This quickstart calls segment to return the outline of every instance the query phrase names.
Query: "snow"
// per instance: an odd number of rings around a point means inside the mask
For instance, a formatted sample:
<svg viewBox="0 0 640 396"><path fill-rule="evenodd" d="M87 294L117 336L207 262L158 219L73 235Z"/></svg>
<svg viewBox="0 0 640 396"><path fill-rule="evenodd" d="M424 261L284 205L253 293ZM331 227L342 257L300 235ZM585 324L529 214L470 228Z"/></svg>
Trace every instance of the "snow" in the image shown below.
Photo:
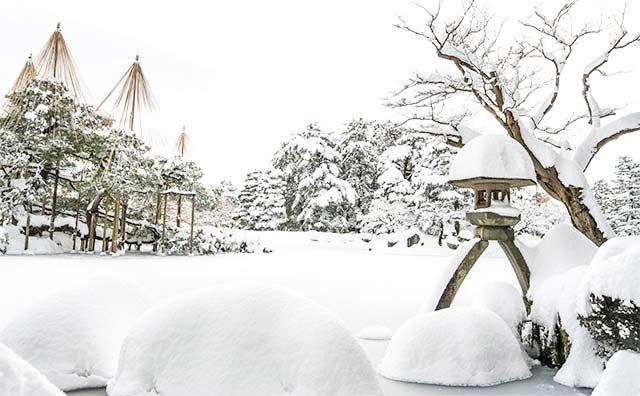
<svg viewBox="0 0 640 396"><path fill-rule="evenodd" d="M28 363L17 355L6 346L0 343L0 394L4 396L64 396L64 394Z"/></svg>
<svg viewBox="0 0 640 396"><path fill-rule="evenodd" d="M601 377L603 371L602 362L594 353L596 345L586 330L582 327L578 326L574 334L570 334L572 344L570 353L565 363L554 377L555 381L566 386L594 388L598 383Z"/></svg>
<svg viewBox="0 0 640 396"><path fill-rule="evenodd" d="M393 334L393 331L387 327L380 325L371 325L373 326L368 326L359 331L357 335L358 338L366 340L390 340Z"/></svg>
<svg viewBox="0 0 640 396"><path fill-rule="evenodd" d="M589 294L603 295L628 301L640 302L640 256L640 236L630 236L611 239L600 247L587 271L581 290L580 300L578 308L580 313L585 315L590 313Z"/></svg>
<svg viewBox="0 0 640 396"><path fill-rule="evenodd" d="M23 308L10 320L0 334L0 340L40 371L54 384L64 390L103 386L115 372L121 343L131 325L154 301L150 294L138 285L120 278L111 276L98 276L65 288Z"/></svg>
<svg viewBox="0 0 640 396"><path fill-rule="evenodd" d="M370 324L381 324L396 329L419 311L424 298L434 287L452 252L448 247L439 247L435 238L427 238L423 246L387 248L386 243L375 246L362 240L361 235L305 232L249 232L251 236L272 247L274 252L267 255L238 254L192 257L162 257L129 253L117 258L109 256L77 254L38 256L0 256L0 330L8 319L24 305L44 297L72 279L82 279L105 273L121 276L141 284L161 300L195 289L229 282L256 281L275 283L301 294L326 307L343 320L353 335ZM380 383L387 396L497 396L504 395L533 396L573 396L591 393L587 390L568 388L553 381L556 370L538 366L531 369L534 375L527 380L508 383L489 388L446 387L398 382L379 376ZM453 305L476 299L476 292L489 282L505 281L517 288L518 283L508 262L497 244L491 244L466 278ZM376 368L384 356L388 341L359 340ZM104 389L70 391L69 396L106 396Z"/></svg>
<svg viewBox="0 0 640 396"><path fill-rule="evenodd" d="M477 177L518 179L529 180L535 183L536 178L533 164L525 149L516 141L508 136L500 135L481 135L472 140L462 148L452 160L449 176L450 180L463 180Z"/></svg>
<svg viewBox="0 0 640 396"><path fill-rule="evenodd" d="M487 208L474 209L474 212L488 212L497 214L502 216L509 217L519 217L521 213L519 209L513 207L508 205L500 205L497 201L493 201L491 206Z"/></svg>
<svg viewBox="0 0 640 396"><path fill-rule="evenodd" d="M528 378L532 375L526 362L519 344L514 335L504 321L495 314L487 310L475 308L450 308L416 316L401 326L396 332L389 343L385 357L378 369L381 375L399 381L457 386L489 386Z"/></svg>
<svg viewBox="0 0 640 396"><path fill-rule="evenodd" d="M278 286L256 283L235 283L190 292L165 301L148 311L132 329L123 344L117 376L108 385L107 391L110 396L157 395L202 395L206 394L235 395L282 395L286 394L364 396L382 395L374 371L363 350L340 320L328 311L311 301Z"/></svg>
<svg viewBox="0 0 640 396"><path fill-rule="evenodd" d="M546 280L552 276L563 273L574 267L588 265L597 251L597 246L571 225L566 223L562 223L555 226L536 244L532 246L525 244L521 239L515 240L529 267L531 273L530 286L530 291L534 290Z"/></svg>
<svg viewBox="0 0 640 396"><path fill-rule="evenodd" d="M526 316L526 312L521 292L512 285L506 282L502 281L500 282L491 282L482 287L474 300L474 305L488 310L494 313L504 320L516 337L519 337L518 327L524 320Z"/></svg>
<svg viewBox="0 0 640 396"><path fill-rule="evenodd" d="M609 360L600 381L591 396L636 396L640 395L640 354L635 352L625 350L616 352Z"/></svg>

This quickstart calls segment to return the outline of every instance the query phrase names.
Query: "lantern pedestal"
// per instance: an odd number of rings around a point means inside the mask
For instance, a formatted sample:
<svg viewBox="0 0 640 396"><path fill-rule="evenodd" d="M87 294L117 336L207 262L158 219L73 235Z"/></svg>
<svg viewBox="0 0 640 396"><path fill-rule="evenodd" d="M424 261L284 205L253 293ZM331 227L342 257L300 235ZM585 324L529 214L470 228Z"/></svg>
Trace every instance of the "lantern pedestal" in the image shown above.
<svg viewBox="0 0 640 396"><path fill-rule="evenodd" d="M514 241L514 231L512 227L520 221L520 214L515 215L514 211L503 210L499 212L511 212L506 215L488 210L481 210L467 213L466 217L472 224L477 226L475 231L476 239L466 243L473 244L461 261L446 286L436 306L436 310L443 309L450 307L458 290L469 272L488 246L490 241L497 241L508 259L515 273L525 299L529 287L530 271L523 256ZM501 209L514 209L508 206Z"/></svg>

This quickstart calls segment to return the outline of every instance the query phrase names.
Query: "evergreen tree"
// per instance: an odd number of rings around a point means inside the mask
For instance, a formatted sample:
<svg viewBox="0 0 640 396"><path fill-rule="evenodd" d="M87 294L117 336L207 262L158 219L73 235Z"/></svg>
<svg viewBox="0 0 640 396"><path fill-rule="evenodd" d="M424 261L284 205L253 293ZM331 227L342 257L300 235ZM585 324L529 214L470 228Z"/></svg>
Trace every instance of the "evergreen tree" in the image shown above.
<svg viewBox="0 0 640 396"><path fill-rule="evenodd" d="M377 181L382 171L382 165L378 156L376 144L374 140L374 124L361 119L357 119L348 124L345 131L342 132L338 145L338 149L341 159L342 178L348 182L355 190L357 194L356 207L357 215L362 215L368 213L373 194L378 187Z"/></svg>
<svg viewBox="0 0 640 396"><path fill-rule="evenodd" d="M237 227L245 229L254 229L259 220L259 214L256 206L256 202L258 199L263 178L263 172L259 170L254 170L247 173L243 186L238 196L238 205L233 215L234 222Z"/></svg>
<svg viewBox="0 0 640 396"><path fill-rule="evenodd" d="M287 220L284 195L286 185L282 173L275 168L263 173L257 196L255 203L257 220L255 226L255 230L278 230L282 229Z"/></svg>
<svg viewBox="0 0 640 396"><path fill-rule="evenodd" d="M609 212L611 225L618 236L636 235L640 235L640 164L636 163L633 159L627 156L621 156L618 161L615 168L615 176L612 189L613 195L611 203L614 209Z"/></svg>

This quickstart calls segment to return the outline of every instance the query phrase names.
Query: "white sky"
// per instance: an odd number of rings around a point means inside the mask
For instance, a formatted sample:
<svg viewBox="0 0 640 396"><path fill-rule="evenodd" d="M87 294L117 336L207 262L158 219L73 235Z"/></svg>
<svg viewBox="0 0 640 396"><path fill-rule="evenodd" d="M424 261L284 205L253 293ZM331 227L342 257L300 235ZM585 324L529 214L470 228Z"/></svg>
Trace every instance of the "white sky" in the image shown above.
<svg viewBox="0 0 640 396"><path fill-rule="evenodd" d="M414 16L418 10L407 0L331 0L315 1L293 0L198 1L188 0L166 2L123 0L99 1L3 0L0 5L0 34L4 51L0 64L0 89L8 90L30 52L37 55L59 20L66 39L94 102L101 101L138 53L159 106L152 128L155 136L162 136L171 147L184 124L190 137L192 156L205 170L209 181L229 179L238 184L250 168L265 167L282 140L311 122L318 122L324 130L335 131L355 116L383 120L400 118L383 105L383 99L390 90L397 88L413 70L430 72L443 67L426 43L393 27L398 15ZM628 50L618 59L622 69L637 69L606 84L595 85L596 94L604 96L601 105L629 104L621 113L640 110L640 67L636 67L639 48ZM640 134L615 142L592 166L592 179L607 174L618 153L625 153L639 157L640 138ZM496 13L513 21L524 18L535 1L492 1L488 2ZM640 8L630 5L628 18L631 29L640 19ZM565 100L567 106L582 106L578 98ZM567 90L578 90L576 82L567 84ZM592 11L599 16L599 8L591 7ZM606 4L620 4L619 0L612 0Z"/></svg>

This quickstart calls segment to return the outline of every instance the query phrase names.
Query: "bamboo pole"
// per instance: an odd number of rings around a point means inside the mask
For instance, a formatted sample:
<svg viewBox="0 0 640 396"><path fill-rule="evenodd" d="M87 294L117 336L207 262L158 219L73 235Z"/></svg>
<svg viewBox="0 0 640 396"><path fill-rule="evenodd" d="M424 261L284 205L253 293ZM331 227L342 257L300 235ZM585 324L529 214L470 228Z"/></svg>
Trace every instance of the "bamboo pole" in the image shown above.
<svg viewBox="0 0 640 396"><path fill-rule="evenodd" d="M165 253L165 249L166 229L166 222L167 202L167 198L168 194L166 192L164 195L163 216L162 232L161 249L162 253Z"/></svg>
<svg viewBox="0 0 640 396"><path fill-rule="evenodd" d="M29 246L30 225L30 212L27 213L25 232L24 249L24 251L28 250Z"/></svg>
<svg viewBox="0 0 640 396"><path fill-rule="evenodd" d="M191 216L190 233L190 237L189 244L190 254L193 254L193 242L195 211L195 193L192 197L191 208Z"/></svg>
<svg viewBox="0 0 640 396"><path fill-rule="evenodd" d="M103 221L103 225L102 230L103 228L102 243L102 250L103 252L107 251L107 240L108 218L108 214L110 201L108 195L105 199L104 216Z"/></svg>
<svg viewBox="0 0 640 396"><path fill-rule="evenodd" d="M115 202L113 218L112 230L111 245L111 251L114 255L117 251L118 239L118 219L120 207L120 193L116 194Z"/></svg>

